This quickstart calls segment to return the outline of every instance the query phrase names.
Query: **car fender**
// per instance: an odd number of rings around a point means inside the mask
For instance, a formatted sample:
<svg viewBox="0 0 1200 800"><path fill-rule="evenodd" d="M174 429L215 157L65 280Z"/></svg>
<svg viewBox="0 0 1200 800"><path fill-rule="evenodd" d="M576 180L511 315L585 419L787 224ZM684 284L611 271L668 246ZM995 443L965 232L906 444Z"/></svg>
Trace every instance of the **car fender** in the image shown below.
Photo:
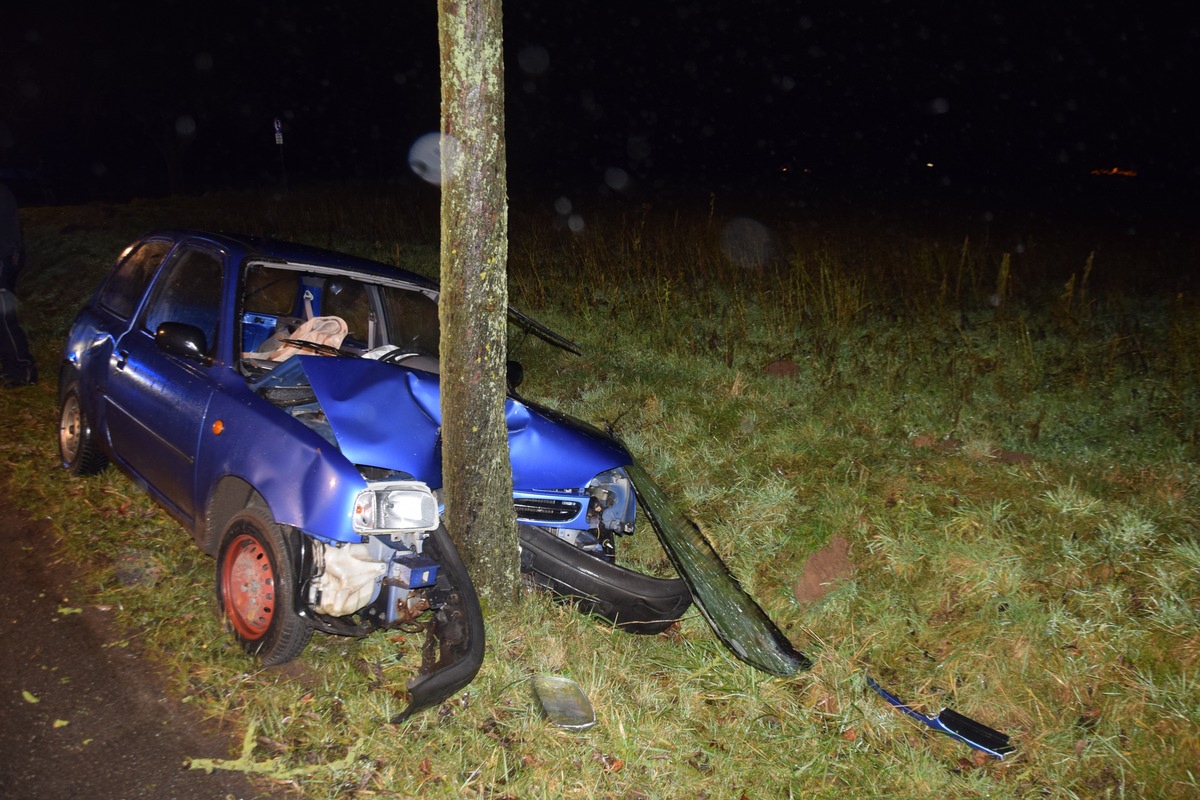
<svg viewBox="0 0 1200 800"><path fill-rule="evenodd" d="M104 329L94 310L88 309L78 315L71 328L64 351L59 390L61 396L71 378L78 380L80 389L80 399L93 425L102 424L101 405L95 400L102 383L101 377L106 373L111 355L116 347L113 336Z"/></svg>
<svg viewBox="0 0 1200 800"><path fill-rule="evenodd" d="M362 538L352 530L351 519L354 500L367 483L357 469L331 443L263 399L246 390L239 392L215 392L201 433L196 462L198 508L208 508L218 484L227 477L239 478L260 494L277 522L296 527L327 542L358 542ZM204 528L203 520L198 522L197 531Z"/></svg>

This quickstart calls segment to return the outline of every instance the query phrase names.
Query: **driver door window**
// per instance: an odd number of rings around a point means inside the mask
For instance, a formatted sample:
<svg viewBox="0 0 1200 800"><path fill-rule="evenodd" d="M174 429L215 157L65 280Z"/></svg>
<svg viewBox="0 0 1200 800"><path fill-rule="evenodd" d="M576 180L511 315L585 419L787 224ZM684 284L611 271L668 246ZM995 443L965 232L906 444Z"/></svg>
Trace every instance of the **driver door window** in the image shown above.
<svg viewBox="0 0 1200 800"><path fill-rule="evenodd" d="M206 251L192 250L183 253L169 265L154 287L143 318L143 328L153 335L162 322L177 322L195 326L204 332L208 355L212 355L215 343L220 302L222 266L219 259Z"/></svg>

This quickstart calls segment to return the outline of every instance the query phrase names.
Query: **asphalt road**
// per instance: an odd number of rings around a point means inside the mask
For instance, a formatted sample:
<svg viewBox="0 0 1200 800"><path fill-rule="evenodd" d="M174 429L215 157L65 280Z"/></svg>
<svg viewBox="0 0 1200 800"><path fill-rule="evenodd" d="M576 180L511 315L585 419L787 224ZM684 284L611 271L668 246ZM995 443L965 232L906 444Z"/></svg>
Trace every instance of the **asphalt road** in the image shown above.
<svg viewBox="0 0 1200 800"><path fill-rule="evenodd" d="M149 661L127 647L111 645L124 639L107 611L90 604L71 567L54 555L56 534L49 522L32 520L3 504L10 491L5 481L0 484L0 798L15 800L133 800L137 798L213 800L283 797L283 792L257 788L241 773L217 770L210 774L186 768L188 758L236 758L241 742L200 719L193 710L168 694L164 678Z"/></svg>

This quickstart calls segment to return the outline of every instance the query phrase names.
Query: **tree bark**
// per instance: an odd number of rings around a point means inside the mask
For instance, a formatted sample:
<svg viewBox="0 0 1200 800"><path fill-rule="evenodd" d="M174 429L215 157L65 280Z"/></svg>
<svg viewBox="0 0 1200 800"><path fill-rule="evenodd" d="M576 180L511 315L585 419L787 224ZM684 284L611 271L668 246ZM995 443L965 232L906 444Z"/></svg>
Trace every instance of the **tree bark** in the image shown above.
<svg viewBox="0 0 1200 800"><path fill-rule="evenodd" d="M520 583L518 541L512 494L512 478L504 410L506 386L507 254L507 198L505 156L501 0L439 0L439 34L442 89L441 295L439 300L443 479L446 525L465 561L481 600L507 602L515 598Z"/></svg>

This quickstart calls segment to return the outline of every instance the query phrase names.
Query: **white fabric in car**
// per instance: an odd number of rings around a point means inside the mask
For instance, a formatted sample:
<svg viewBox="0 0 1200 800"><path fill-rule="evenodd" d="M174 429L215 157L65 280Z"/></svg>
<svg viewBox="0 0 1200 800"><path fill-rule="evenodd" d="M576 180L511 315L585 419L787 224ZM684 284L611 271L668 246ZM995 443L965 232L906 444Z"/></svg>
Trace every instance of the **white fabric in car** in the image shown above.
<svg viewBox="0 0 1200 800"><path fill-rule="evenodd" d="M349 331L347 324L342 318L334 316L321 316L307 320L285 338L306 341L338 348ZM280 363L295 354L315 354L313 350L308 350L281 342L276 349L260 357Z"/></svg>

